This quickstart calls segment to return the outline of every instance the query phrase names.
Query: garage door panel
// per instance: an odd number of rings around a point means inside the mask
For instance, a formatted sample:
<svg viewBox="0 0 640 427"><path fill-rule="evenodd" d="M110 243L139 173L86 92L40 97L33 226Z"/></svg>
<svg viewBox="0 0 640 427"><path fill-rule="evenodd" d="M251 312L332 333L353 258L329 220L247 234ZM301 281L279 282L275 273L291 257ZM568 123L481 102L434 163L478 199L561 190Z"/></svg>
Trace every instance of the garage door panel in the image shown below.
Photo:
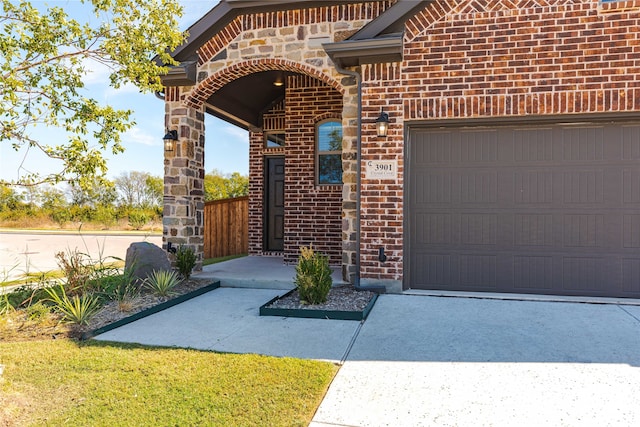
<svg viewBox="0 0 640 427"><path fill-rule="evenodd" d="M640 293L640 258L623 258L621 262L622 275L623 291L627 293Z"/></svg>
<svg viewBox="0 0 640 427"><path fill-rule="evenodd" d="M407 194L408 240L407 285L412 288L640 297L640 174L640 126L608 124L600 126L544 126L519 129L512 127L435 131L432 144L429 130L412 130L408 158L409 172Z"/></svg>
<svg viewBox="0 0 640 427"><path fill-rule="evenodd" d="M554 143L554 133L552 128L528 128L526 129L509 129L505 131L512 133L506 137L513 141L514 151L514 161L521 164L526 163L536 164L537 163L546 164L559 156L553 152L558 151L562 148Z"/></svg>
<svg viewBox="0 0 640 427"><path fill-rule="evenodd" d="M581 127L577 128L562 128L560 137L563 148L563 160L570 162L580 161L589 162L605 159L604 144L604 128L600 127ZM613 149L613 154L617 151Z"/></svg>
<svg viewBox="0 0 640 427"><path fill-rule="evenodd" d="M524 204L543 205L549 205L553 203L554 187L554 175L551 171L541 170L516 170L512 172L513 190L513 199L516 204L520 205Z"/></svg>
<svg viewBox="0 0 640 427"><path fill-rule="evenodd" d="M549 247L555 245L555 239L553 215L549 214L523 213L516 213L514 216L514 228L513 232L514 238L514 245L521 247Z"/></svg>
<svg viewBox="0 0 640 427"><path fill-rule="evenodd" d="M624 214L623 217L623 247L629 249L640 248L640 214Z"/></svg>
<svg viewBox="0 0 640 427"><path fill-rule="evenodd" d="M513 269L514 267L513 284L516 291L538 291L542 289L547 290L553 289L554 274L553 257L549 256L532 256L517 256L513 257Z"/></svg>
<svg viewBox="0 0 640 427"><path fill-rule="evenodd" d="M460 272L460 285L465 289L490 289L497 287L497 268L498 258L496 255L474 254L461 254L458 259Z"/></svg>
<svg viewBox="0 0 640 427"><path fill-rule="evenodd" d="M612 261L602 257L569 257L562 258L562 289L569 291L585 291L586 294L592 291L597 291L603 284L608 282L611 287L615 287L617 280L617 275L611 265Z"/></svg>
<svg viewBox="0 0 640 427"><path fill-rule="evenodd" d="M640 205L640 171L637 169L625 168L622 173L622 185L623 203L626 205Z"/></svg>

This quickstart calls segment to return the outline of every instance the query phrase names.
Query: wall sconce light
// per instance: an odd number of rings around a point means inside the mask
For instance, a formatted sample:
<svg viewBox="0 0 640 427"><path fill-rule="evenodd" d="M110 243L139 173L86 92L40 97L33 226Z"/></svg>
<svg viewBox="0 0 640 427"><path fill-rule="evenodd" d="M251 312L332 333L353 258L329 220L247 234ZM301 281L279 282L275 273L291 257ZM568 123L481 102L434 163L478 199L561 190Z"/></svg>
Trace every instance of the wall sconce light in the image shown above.
<svg viewBox="0 0 640 427"><path fill-rule="evenodd" d="M177 130L168 130L166 134L163 138L164 144L164 148L166 152L173 152L175 148L175 143L178 139Z"/></svg>
<svg viewBox="0 0 640 427"><path fill-rule="evenodd" d="M386 137L388 133L389 121L389 115L386 113L381 109L381 111L380 115L376 121L377 135L379 137Z"/></svg>
<svg viewBox="0 0 640 427"><path fill-rule="evenodd" d="M281 74L279 75L278 75L273 83L273 85L277 87L281 87L284 86L284 80L282 74Z"/></svg>

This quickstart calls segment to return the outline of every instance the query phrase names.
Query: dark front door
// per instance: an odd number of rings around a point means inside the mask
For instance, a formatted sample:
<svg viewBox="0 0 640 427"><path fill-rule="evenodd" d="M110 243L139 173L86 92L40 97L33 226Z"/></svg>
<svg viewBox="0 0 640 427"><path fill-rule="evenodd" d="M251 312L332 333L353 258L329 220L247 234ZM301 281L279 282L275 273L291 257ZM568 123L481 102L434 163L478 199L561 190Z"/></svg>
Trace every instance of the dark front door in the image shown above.
<svg viewBox="0 0 640 427"><path fill-rule="evenodd" d="M285 164L284 157L267 157L265 161L265 187L266 191L265 198L266 213L265 224L265 251L282 251L284 247L284 192Z"/></svg>

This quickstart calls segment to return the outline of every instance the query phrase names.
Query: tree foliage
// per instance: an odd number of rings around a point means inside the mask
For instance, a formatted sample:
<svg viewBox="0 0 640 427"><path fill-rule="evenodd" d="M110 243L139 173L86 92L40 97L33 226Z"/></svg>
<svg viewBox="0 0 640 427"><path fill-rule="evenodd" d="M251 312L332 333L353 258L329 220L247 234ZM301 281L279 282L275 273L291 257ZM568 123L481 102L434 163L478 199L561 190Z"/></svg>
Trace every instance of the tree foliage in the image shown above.
<svg viewBox="0 0 640 427"><path fill-rule="evenodd" d="M147 172L132 171L128 172L122 172L114 181L119 197L119 205L131 208L150 208L162 206L163 190L163 179L158 177L153 176Z"/></svg>
<svg viewBox="0 0 640 427"><path fill-rule="evenodd" d="M85 22L71 18L62 7L51 7L41 11L28 1L0 0L0 143L10 143L16 151L39 151L60 163L60 171L43 175L21 164L20 178L8 184L31 185L64 181L74 182L87 189L106 173L106 162L102 154L109 152L116 154L124 151L120 135L133 125L130 110L117 110L108 105L101 105L86 94L84 83L92 68L105 67L109 70L109 84L116 89L131 82L144 92L161 90L159 76L167 70L150 59L156 56L160 63L175 64L168 53L184 40L184 36L178 29L177 19L183 11L177 0L81 0L87 16L94 15ZM33 128L42 125L62 129L69 138L64 141L37 141L29 135Z"/></svg>
<svg viewBox="0 0 640 427"><path fill-rule="evenodd" d="M244 196L248 195L249 183L249 179L247 175L243 175L238 172L234 172L230 174L226 174L214 168L211 172L206 174L204 179L205 195L205 201L217 200Z"/></svg>

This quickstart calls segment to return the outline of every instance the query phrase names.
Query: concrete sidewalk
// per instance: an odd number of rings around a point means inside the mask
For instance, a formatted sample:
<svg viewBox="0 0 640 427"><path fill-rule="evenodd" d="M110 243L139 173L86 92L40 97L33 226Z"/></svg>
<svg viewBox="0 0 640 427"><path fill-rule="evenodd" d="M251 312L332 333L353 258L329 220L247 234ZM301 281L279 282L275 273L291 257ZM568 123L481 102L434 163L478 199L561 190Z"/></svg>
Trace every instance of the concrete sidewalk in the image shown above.
<svg viewBox="0 0 640 427"><path fill-rule="evenodd" d="M577 303L514 301L398 295L381 295L366 322L283 318L258 316L258 307L283 290L221 288L193 300L102 335L97 339L222 351L308 358L344 362L312 421L312 426L407 426L456 425L617 426L640 425L640 321L640 306L581 304Z"/></svg>

